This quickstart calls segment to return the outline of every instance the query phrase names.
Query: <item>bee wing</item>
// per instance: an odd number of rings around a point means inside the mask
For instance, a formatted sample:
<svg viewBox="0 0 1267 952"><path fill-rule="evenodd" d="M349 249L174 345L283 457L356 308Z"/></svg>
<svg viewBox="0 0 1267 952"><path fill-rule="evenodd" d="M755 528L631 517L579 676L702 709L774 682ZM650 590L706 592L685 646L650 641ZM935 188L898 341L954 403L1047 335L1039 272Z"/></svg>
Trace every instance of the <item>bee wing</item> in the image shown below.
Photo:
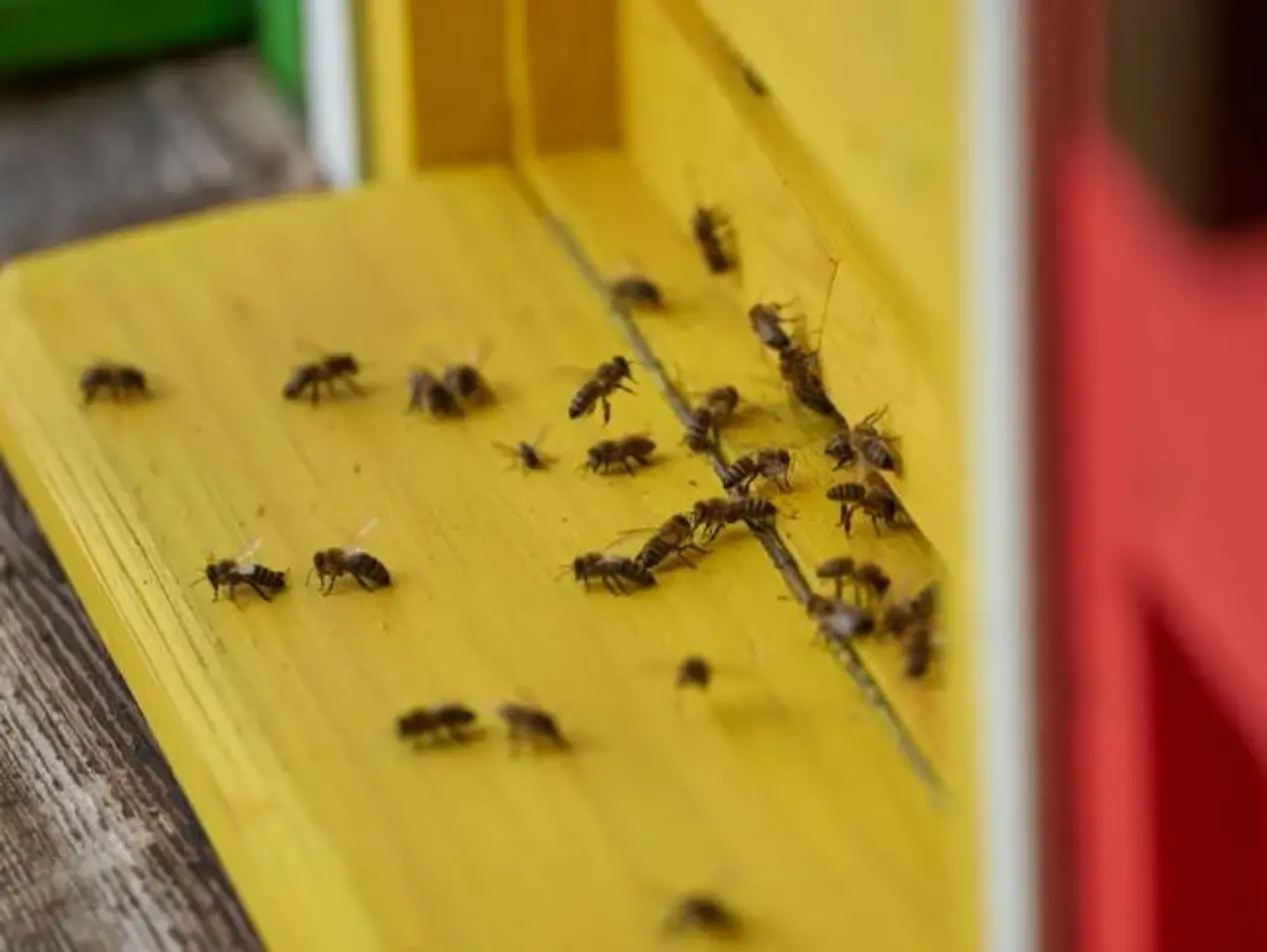
<svg viewBox="0 0 1267 952"><path fill-rule="evenodd" d="M470 365L477 368L481 367L484 363L491 355L493 351L493 345L491 341L486 338L481 338L476 344L472 351L468 359Z"/></svg>
<svg viewBox="0 0 1267 952"><path fill-rule="evenodd" d="M379 516L373 516L352 536L347 549L348 553L362 551L359 547L359 543L363 541L376 527L379 521Z"/></svg>
<svg viewBox="0 0 1267 952"><path fill-rule="evenodd" d="M240 570L246 571L254 567L253 557L262 545L262 537L252 540L242 552L237 556L235 560Z"/></svg>

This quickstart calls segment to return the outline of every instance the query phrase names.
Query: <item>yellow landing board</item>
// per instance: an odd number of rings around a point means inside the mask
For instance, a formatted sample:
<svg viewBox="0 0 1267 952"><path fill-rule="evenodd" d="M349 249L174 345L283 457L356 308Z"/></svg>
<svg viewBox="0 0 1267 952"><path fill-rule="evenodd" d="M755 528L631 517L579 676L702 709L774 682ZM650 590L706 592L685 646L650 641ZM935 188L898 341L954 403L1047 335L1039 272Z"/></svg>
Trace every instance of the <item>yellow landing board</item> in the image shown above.
<svg viewBox="0 0 1267 952"><path fill-rule="evenodd" d="M661 949L660 916L682 890L715 889L750 923L753 950L933 949L946 929L943 815L864 698L819 648L754 538L736 530L693 570L664 571L657 588L625 599L584 591L556 571L571 557L716 491L715 476L676 446L678 427L650 385L617 397L612 432L646 429L665 445L661 461L632 479L578 474L579 455L604 432L598 419L566 420L575 373L625 348L602 305L535 217L505 171L476 169L340 197L309 197L207 216L59 251L9 266L0 279L0 436L8 460L177 773L268 946L276 951ZM392 719L412 704L457 698L486 712L516 696L550 707L576 742L571 754L510 757L499 726L470 747L414 753L395 742ZM411 363L464 357L483 339L494 344L484 368L503 398L498 407L443 425L404 414L403 374ZM244 595L240 610L189 584L208 549L227 554L259 535L261 563L291 570L298 585L269 605ZM382 520L365 545L396 573L394 589L323 596L301 584L312 551L343 542L371 515ZM364 360L368 396L315 408L281 401L280 384L308 346L351 349ZM151 372L158 397L139 406L78 406L75 376L97 358L131 361ZM544 448L561 459L549 473L510 472L490 442L530 439L549 422ZM693 651L714 659L719 678L709 695L676 698L671 685L674 664Z"/></svg>
<svg viewBox="0 0 1267 952"><path fill-rule="evenodd" d="M724 435L723 448L731 459L765 446L782 446L793 451L792 494L770 496L798 515L779 530L810 579L820 562L843 554L882 565L897 585L912 591L942 574L940 562L924 540L906 534L878 536L864 518L848 539L839 526L839 507L824 496L834 482L860 478L856 469L834 470L822 451L833 425L791 406L773 356L767 354L749 327L746 312L751 302L740 296L730 280L709 275L700 256L666 208L656 201L622 155L596 152L536 159L529 174L581 246L595 256L596 269L615 276L632 260L664 287L670 306L669 313L636 317L637 325L687 397L727 383L737 387L748 403L738 425ZM939 667L924 681L914 682L905 677L900 646L891 639L859 640L857 648L873 677L911 733L918 747L944 772L947 737L947 703ZM831 594L830 585L819 585L824 594Z"/></svg>

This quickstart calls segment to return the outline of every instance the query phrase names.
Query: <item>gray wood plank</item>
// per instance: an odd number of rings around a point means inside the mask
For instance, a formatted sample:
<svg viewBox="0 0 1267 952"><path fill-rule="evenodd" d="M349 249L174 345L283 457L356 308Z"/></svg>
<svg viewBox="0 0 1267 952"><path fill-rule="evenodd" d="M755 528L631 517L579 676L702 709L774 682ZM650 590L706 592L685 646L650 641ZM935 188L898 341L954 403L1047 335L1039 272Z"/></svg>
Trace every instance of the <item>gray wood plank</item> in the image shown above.
<svg viewBox="0 0 1267 952"><path fill-rule="evenodd" d="M21 952L154 952L168 950L249 951L260 944L133 700L86 618L7 471L0 468L0 830L0 949ZM129 225L283 191L319 187L319 176L302 143L300 125L280 106L249 50L229 50L123 72L0 94L0 259Z"/></svg>

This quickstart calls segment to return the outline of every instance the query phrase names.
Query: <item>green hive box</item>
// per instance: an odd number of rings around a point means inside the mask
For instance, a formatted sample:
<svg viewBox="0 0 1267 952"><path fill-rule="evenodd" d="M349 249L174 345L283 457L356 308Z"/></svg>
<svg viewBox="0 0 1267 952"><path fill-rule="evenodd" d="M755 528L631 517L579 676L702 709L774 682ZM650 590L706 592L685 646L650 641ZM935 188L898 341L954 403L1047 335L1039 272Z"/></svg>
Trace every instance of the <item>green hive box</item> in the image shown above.
<svg viewBox="0 0 1267 952"><path fill-rule="evenodd" d="M302 96L299 42L299 0L0 0L0 79L93 65L110 61L147 58L188 49L248 38L258 23L262 55L284 93L296 101Z"/></svg>

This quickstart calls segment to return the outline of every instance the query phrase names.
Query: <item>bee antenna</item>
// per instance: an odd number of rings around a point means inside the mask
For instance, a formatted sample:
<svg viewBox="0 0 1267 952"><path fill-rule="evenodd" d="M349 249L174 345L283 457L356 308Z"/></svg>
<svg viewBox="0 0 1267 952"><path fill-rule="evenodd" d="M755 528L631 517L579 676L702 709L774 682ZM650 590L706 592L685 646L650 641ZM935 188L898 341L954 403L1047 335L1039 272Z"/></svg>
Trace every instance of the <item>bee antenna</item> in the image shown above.
<svg viewBox="0 0 1267 952"><path fill-rule="evenodd" d="M207 581L205 574L200 574L190 583L190 587L196 586L198 584Z"/></svg>
<svg viewBox="0 0 1267 952"><path fill-rule="evenodd" d="M305 578L305 586L309 586L312 575L315 570L315 566L309 568L309 570Z"/></svg>

